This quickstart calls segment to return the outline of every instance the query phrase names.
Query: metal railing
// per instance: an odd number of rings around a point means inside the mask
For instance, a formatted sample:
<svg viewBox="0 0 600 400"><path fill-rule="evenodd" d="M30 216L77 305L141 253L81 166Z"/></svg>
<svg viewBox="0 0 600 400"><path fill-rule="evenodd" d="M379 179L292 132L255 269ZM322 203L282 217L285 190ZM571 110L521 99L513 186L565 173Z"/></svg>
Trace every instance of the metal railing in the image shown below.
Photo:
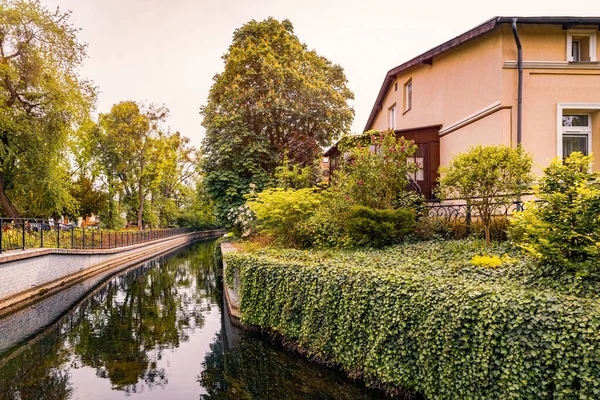
<svg viewBox="0 0 600 400"><path fill-rule="evenodd" d="M137 230L104 230L96 228L80 228L70 224L63 224L49 220L18 218L0 218L0 253L9 250L37 248L91 249L110 249L128 246L196 231L196 228L173 228Z"/></svg>
<svg viewBox="0 0 600 400"><path fill-rule="evenodd" d="M471 232L473 225L481 225L481 219L476 207L472 205L470 200L479 200L474 198L469 199L453 199L449 201L431 202L422 202L417 205L417 213L419 218L426 218L433 220L451 227L463 226L467 235ZM492 203L493 206L498 206L492 217L496 221L503 220L508 223L508 218L516 212L524 210L526 202L520 201L516 201L508 204L502 203ZM541 201L535 200L536 204Z"/></svg>

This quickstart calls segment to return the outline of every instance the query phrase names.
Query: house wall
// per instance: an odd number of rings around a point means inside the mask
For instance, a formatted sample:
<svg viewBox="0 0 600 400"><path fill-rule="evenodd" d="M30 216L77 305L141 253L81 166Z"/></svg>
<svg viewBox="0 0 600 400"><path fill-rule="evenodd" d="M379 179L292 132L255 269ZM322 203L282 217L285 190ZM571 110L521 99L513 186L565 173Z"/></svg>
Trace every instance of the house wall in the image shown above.
<svg viewBox="0 0 600 400"><path fill-rule="evenodd" d="M568 64L566 51L567 33L560 25L519 25L518 29L523 48L524 69L523 76L523 116L522 141L524 149L532 153L534 157L534 163L538 166L536 172L549 164L550 160L558 155L557 134L557 103L593 103L600 104L600 68L598 64L589 64L589 69L583 69L581 64ZM516 143L516 111L518 79L518 70L505 64L503 65L502 80L503 90L502 103L515 106L515 117L513 121L513 143ZM511 26L502 26L503 46L503 57L505 62L517 60L517 51L512 32ZM600 154L600 122L597 111L580 110L592 114L592 149L596 154ZM536 61L554 62L558 65L562 62L565 66L555 65L551 68L540 68ZM597 53L600 57L600 41L597 41ZM593 170L600 170L596 165Z"/></svg>
<svg viewBox="0 0 600 400"><path fill-rule="evenodd" d="M423 65L417 66L397 75L398 91L394 90L393 82L382 104L382 109L375 118L371 129L383 130L388 129L389 114L388 109L395 103L397 107L396 125L395 129L407 129L440 124L443 127L454 123L484 107L500 100L501 88L498 84L501 78L501 32L497 30L458 47L433 59L433 65ZM413 83L413 101L412 108L404 114L404 84L411 79Z"/></svg>
<svg viewBox="0 0 600 400"><path fill-rule="evenodd" d="M510 145L510 135L511 109L504 109L478 120L462 128L445 135L440 138L440 166L447 166L452 158L459 153L467 151L471 146L482 145L482 146L500 144Z"/></svg>
<svg viewBox="0 0 600 400"><path fill-rule="evenodd" d="M388 129L388 109L395 103L397 107L396 129L405 129L440 124L440 159L442 167L447 165L452 155L466 151L471 145L502 144L515 146L517 142L517 103L518 71L516 67L517 49L510 24L504 24L495 30L461 45L433 59L433 65L419 65L397 75L398 90L394 92L394 82L384 99L381 110L375 118L372 128L380 130ZM524 63L522 141L523 147L534 155L534 162L539 166L537 172L559 154L558 148L557 103L579 103L600 104L600 64L567 63L567 31L560 25L518 25L518 31L522 43ZM600 155L600 111L580 110L592 114L592 150ZM404 85L411 78L413 83L413 108L403 114L404 96ZM597 56L600 60L600 39L597 38ZM451 129L458 122L459 128ZM593 169L600 170L600 163Z"/></svg>

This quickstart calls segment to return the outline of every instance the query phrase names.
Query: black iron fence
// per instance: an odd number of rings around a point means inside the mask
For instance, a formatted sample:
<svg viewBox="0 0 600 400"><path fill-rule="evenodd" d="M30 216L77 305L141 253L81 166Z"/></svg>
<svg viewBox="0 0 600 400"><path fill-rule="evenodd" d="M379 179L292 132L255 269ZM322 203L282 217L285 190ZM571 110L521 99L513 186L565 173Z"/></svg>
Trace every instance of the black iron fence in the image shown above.
<svg viewBox="0 0 600 400"><path fill-rule="evenodd" d="M195 231L195 228L174 228L118 231L104 230L96 228L80 228L70 224L64 224L48 220L19 218L15 219L0 218L0 253L9 250L33 248L95 249L109 249L128 246Z"/></svg>
<svg viewBox="0 0 600 400"><path fill-rule="evenodd" d="M443 219L449 222L456 222L468 224L475 218L479 216L475 207L470 202L462 201L452 201L445 203L438 202L432 203L422 203L421 209L422 211L421 215L436 218ZM498 203L490 203L495 208L494 217L502 216L507 218L515 212L524 210L524 204L521 200L510 204Z"/></svg>
<svg viewBox="0 0 600 400"><path fill-rule="evenodd" d="M417 206L418 218L422 220L429 229L436 230L442 232L451 232L451 236L456 237L464 237L474 233L481 233L483 228L482 220L476 208L472 205L472 201L481 199L457 199L437 202L422 202ZM506 227L510 216L519 211L524 211L526 202L521 201L507 203L491 203L495 210L492 216L492 230L497 231L497 236L501 237L505 236Z"/></svg>

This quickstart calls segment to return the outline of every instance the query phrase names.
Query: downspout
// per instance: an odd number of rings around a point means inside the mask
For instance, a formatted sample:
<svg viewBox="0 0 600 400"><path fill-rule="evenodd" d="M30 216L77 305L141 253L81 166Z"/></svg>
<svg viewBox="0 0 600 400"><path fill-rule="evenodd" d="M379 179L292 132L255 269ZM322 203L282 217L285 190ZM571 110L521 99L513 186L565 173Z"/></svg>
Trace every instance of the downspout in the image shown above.
<svg viewBox="0 0 600 400"><path fill-rule="evenodd" d="M517 48L518 52L518 89L517 120L517 146L521 146L522 140L522 102L523 80L523 68L522 47L520 39L518 34L517 27L517 18L512 18L512 28L513 34ZM517 207L517 211L522 211L522 205L520 196L518 196L516 201Z"/></svg>
<svg viewBox="0 0 600 400"><path fill-rule="evenodd" d="M512 29L518 52L518 93L517 116L517 145L520 145L522 141L522 102L523 80L523 68L522 47L520 39L518 34L517 27L517 18L512 18Z"/></svg>

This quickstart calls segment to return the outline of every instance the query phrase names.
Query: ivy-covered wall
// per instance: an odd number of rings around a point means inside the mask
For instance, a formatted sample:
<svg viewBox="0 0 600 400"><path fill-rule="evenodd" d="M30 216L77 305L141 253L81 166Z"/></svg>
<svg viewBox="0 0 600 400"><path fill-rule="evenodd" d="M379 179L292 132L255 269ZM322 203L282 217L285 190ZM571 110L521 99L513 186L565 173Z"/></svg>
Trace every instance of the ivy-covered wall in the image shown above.
<svg viewBox="0 0 600 400"><path fill-rule="evenodd" d="M338 363L351 374L362 375L367 382L387 387L412 389L422 393L429 399L600 399L600 308L597 299L565 295L551 290L536 290L495 280L475 279L457 274L432 273L428 270L383 268L376 259L359 258L354 262L335 263L313 257L285 259L262 254L225 254L228 267L226 281L238 270L241 281L241 302L242 322L274 331L297 343L311 355Z"/></svg>

